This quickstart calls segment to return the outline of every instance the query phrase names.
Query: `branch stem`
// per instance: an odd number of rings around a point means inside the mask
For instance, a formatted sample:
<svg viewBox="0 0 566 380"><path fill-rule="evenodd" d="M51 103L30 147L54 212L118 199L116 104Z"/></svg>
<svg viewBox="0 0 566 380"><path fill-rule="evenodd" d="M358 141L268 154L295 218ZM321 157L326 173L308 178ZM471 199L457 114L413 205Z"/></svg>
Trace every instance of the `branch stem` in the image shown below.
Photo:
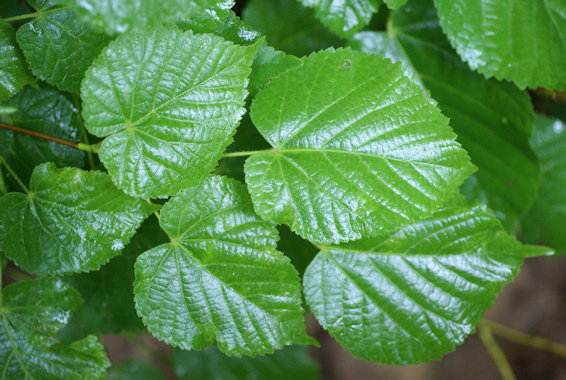
<svg viewBox="0 0 566 380"><path fill-rule="evenodd" d="M478 334L483 344L486 348L489 354L492 358L500 373L503 380L517 380L508 361L503 351L497 343L493 336L492 332L489 326L485 324L480 323L478 326Z"/></svg>
<svg viewBox="0 0 566 380"><path fill-rule="evenodd" d="M7 22L11 22L28 19L33 18L35 18L52 13L61 11L74 8L74 6L66 6L68 7L63 7L50 10L34 12L32 13L20 15L8 18L3 19L3 21Z"/></svg>
<svg viewBox="0 0 566 380"><path fill-rule="evenodd" d="M222 158L241 157L245 156L249 156L257 154L264 153L274 152L274 150L272 149L267 150L244 151L227 153L223 154Z"/></svg>
<svg viewBox="0 0 566 380"><path fill-rule="evenodd" d="M4 157L0 155L0 164L3 164L8 172L14 179L23 190L28 194L32 193L29 189L23 182L19 177L8 164Z"/></svg>

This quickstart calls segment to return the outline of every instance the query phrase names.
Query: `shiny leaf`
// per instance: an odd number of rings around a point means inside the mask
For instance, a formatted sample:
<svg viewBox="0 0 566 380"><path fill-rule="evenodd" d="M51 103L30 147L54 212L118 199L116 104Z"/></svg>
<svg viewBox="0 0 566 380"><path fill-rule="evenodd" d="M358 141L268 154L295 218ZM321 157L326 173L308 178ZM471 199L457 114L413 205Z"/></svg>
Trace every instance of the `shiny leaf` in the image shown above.
<svg viewBox="0 0 566 380"><path fill-rule="evenodd" d="M6 256L27 272L41 274L60 274L96 270L123 249L141 223L153 209L146 203L128 196L115 187L106 173L96 172L88 172L73 168L58 169L51 163L39 165L34 171L30 181L30 194L10 193L0 198L0 222L5 226L5 232L0 237L4 237L4 248Z"/></svg>
<svg viewBox="0 0 566 380"><path fill-rule="evenodd" d="M110 365L103 348L95 336L90 336L69 346L64 346L50 336L67 322L72 311L76 310L82 302L78 293L60 281L52 278L43 278L35 280L15 283L8 286L2 291L2 303L0 309L0 363L2 363L2 379L74 379L79 380L87 378L98 379L102 378L106 368Z"/></svg>
<svg viewBox="0 0 566 380"><path fill-rule="evenodd" d="M551 89L566 89L566 5L563 0L498 1L486 0L435 0L443 29L460 56L474 69L489 77L514 81L520 87L543 87Z"/></svg>
<svg viewBox="0 0 566 380"><path fill-rule="evenodd" d="M0 19L0 101L5 99L13 95L17 92L24 86L28 84L35 85L35 80L28 67L24 57L17 44L15 30L8 24Z"/></svg>
<svg viewBox="0 0 566 380"><path fill-rule="evenodd" d="M221 177L209 177L201 185L186 190L168 202L162 209L160 224L171 239L171 243L161 245L141 255L136 262L135 302L138 312L153 335L169 344L185 349L202 349L216 343L223 352L237 356L269 353L290 344L311 342L306 335L302 314L299 278L288 259L276 250L277 232L273 225L262 220L254 213L250 198L245 187L236 181Z"/></svg>
<svg viewBox="0 0 566 380"><path fill-rule="evenodd" d="M194 35L171 27L126 34L110 44L87 73L82 89L84 123L90 132L100 137L109 136L102 143L100 157L116 185L129 194L145 198L165 197L200 182L216 165L225 148L231 141L239 120L245 111L244 104L247 93L245 89L253 57L261 42L249 47L238 46L212 35Z"/></svg>
<svg viewBox="0 0 566 380"><path fill-rule="evenodd" d="M400 365L430 361L452 350L473 332L483 313L492 306L495 298L505 284L509 283L518 272L523 253L521 244L503 232L498 220L482 205L460 202L451 203L428 219L400 229L396 232L337 246L324 246L304 274L305 300L323 327L353 354L362 358L382 363Z"/></svg>
<svg viewBox="0 0 566 380"><path fill-rule="evenodd" d="M252 104L251 119L267 141L275 148L271 151L252 155L245 164L246 179L256 210L263 218L279 224L286 223L301 236L316 243L342 242L375 235L425 217L441 206L473 170L465 151L454 141L455 136L448 126L448 120L423 96L422 91L405 73L400 64L395 65L379 56L370 56L345 49L314 54L305 59L303 67L284 73L261 91Z"/></svg>
<svg viewBox="0 0 566 380"><path fill-rule="evenodd" d="M458 136L457 140L469 154L473 162L480 170L465 183L464 191L468 197L482 201L495 211L508 229L512 229L518 217L526 212L536 197L540 173L536 157L528 142L534 120L534 115L529 95L512 84L491 79L487 80L481 75L471 70L459 58L442 32L432 1L417 0L408 2L407 6L393 13L388 24L388 33L362 32L355 36L352 43L353 47L367 53L383 54L395 61L400 60L421 82L446 116L450 118L450 124Z"/></svg>

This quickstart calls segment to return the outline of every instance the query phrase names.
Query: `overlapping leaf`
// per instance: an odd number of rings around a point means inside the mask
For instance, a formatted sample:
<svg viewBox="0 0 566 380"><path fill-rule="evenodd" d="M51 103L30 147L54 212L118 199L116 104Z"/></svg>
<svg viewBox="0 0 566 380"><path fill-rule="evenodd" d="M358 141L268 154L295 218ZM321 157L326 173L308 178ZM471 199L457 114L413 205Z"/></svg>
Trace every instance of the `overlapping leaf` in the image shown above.
<svg viewBox="0 0 566 380"><path fill-rule="evenodd" d="M466 203L461 201L454 201L428 219L400 229L396 232L343 245L322 247L320 252L305 273L304 284L307 303L321 324L351 353L367 360L399 365L429 361L451 351L472 332L486 310L491 307L499 291L518 273L523 254L531 252L530 246L525 250L514 238L504 233L498 221L483 205Z"/></svg>
<svg viewBox="0 0 566 380"><path fill-rule="evenodd" d="M0 236L4 243L5 254L23 269L31 273L44 274L60 274L95 270L122 250L146 216L155 209L144 202L128 196L114 186L107 174L99 172L88 172L73 168L57 169L53 163L47 163L36 167L30 179L30 194L9 193L0 198L0 223L4 228Z"/></svg>
<svg viewBox="0 0 566 380"><path fill-rule="evenodd" d="M406 74L401 66L377 56L370 56L345 49L314 54L305 59L302 67L283 74L264 88L253 101L251 114L254 124L274 149L268 152L253 155L245 162L246 179L256 210L263 218L279 224L286 223L301 236L318 243L341 242L375 235L425 217L440 207L473 170L465 151L454 141L455 137L438 109L428 102L422 91Z"/></svg>
<svg viewBox="0 0 566 380"><path fill-rule="evenodd" d="M481 75L472 71L460 60L441 30L432 1L409 1L407 6L393 13L389 23L387 33L371 32L361 32L354 37L352 44L355 48L368 53L383 54L393 60L398 60L417 77L423 86L428 89L444 114L450 118L450 125L458 135L457 139L468 153L479 170L465 185L465 194L487 203L503 221L507 228L512 228L517 218L526 212L536 197L540 174L536 157L528 142L534 120L534 115L529 95L512 84L494 80L487 80Z"/></svg>
<svg viewBox="0 0 566 380"><path fill-rule="evenodd" d="M24 57L17 44L15 30L8 24L0 19L0 101L12 96L24 86L28 84L35 84L35 80L28 67Z"/></svg>
<svg viewBox="0 0 566 380"><path fill-rule="evenodd" d="M320 380L320 370L318 364L308 356L307 346L294 345L279 350L272 354L249 358L245 357L241 358L229 357L222 353L214 346L202 351L187 351L177 350L173 351L175 372L180 380L245 380L250 379L289 380L293 379L308 380Z"/></svg>
<svg viewBox="0 0 566 380"><path fill-rule="evenodd" d="M29 130L42 133L51 136L77 142L81 140L81 121L79 112L65 96L56 90L52 89L38 89L26 88L4 103L4 105L13 107L16 111L8 114L0 115L0 121ZM59 167L71 166L81 168L84 164L84 152L53 142L0 128L0 153L17 173L21 180L27 183L35 166L45 162L52 162Z"/></svg>
<svg viewBox="0 0 566 380"><path fill-rule="evenodd" d="M135 302L138 312L152 334L170 344L185 349L202 349L216 343L223 352L240 356L268 353L289 344L311 342L306 335L302 314L299 278L288 259L276 250L277 232L273 225L260 219L255 213L245 186L224 177L209 177L201 185L188 189L167 203L162 209L160 223L171 239L171 243L159 246L141 255L136 262Z"/></svg>
<svg viewBox="0 0 566 380"><path fill-rule="evenodd" d="M149 27L175 23L180 18L187 18L199 12L218 6L229 10L234 4L234 0L184 0L164 1L142 0L59 0L68 5L76 5L75 10L80 17L95 27L109 34L123 33L131 29L143 29Z"/></svg>
<svg viewBox="0 0 566 380"><path fill-rule="evenodd" d="M543 87L551 89L566 89L566 6L566 2L557 0L505 1L476 0L435 0L443 28L458 53L470 66L486 76L514 81L519 87Z"/></svg>
<svg viewBox="0 0 566 380"><path fill-rule="evenodd" d="M63 345L51 337L57 330L66 324L72 312L78 308L82 302L78 293L60 281L52 278L43 278L36 280L16 283L8 286L3 290L0 308L0 359L3 379L42 379L51 378L77 380L88 378L97 379L102 378L106 368L110 365L103 348L95 336L90 336L69 346Z"/></svg>
<svg viewBox="0 0 566 380"><path fill-rule="evenodd" d="M196 35L173 28L163 28L122 35L106 49L87 73L82 89L85 123L90 132L100 137L109 136L102 143L100 156L114 182L128 194L146 198L165 197L198 183L213 169L225 148L231 141L239 120L245 111L243 107L247 93L245 89L253 57L261 41L249 47L237 46L213 35Z"/></svg>
<svg viewBox="0 0 566 380"><path fill-rule="evenodd" d="M564 231L566 223L566 123L560 120L539 115L535 124L535 129L531 141L532 145L539 157L542 169L542 174L538 197L534 203L532 208L522 220L522 230L521 239L528 242L534 242L543 241L560 253L564 253L566 249L566 235Z"/></svg>

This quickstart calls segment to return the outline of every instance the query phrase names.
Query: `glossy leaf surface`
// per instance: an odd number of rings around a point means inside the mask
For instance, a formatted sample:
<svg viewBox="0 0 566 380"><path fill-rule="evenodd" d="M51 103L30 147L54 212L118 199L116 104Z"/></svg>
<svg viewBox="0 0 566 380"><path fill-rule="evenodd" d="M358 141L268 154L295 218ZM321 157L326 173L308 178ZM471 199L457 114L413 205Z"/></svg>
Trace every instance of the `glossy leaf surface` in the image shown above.
<svg viewBox="0 0 566 380"><path fill-rule="evenodd" d="M446 207L425 220L403 228L394 233L337 246L324 246L305 273L304 282L306 300L317 319L343 346L356 356L381 363L401 365L438 359L463 341L466 336L473 332L483 313L492 306L495 298L504 285L513 280L522 261L522 245L503 232L497 219L483 205L452 202Z"/></svg>
<svg viewBox="0 0 566 380"><path fill-rule="evenodd" d="M495 211L507 228L512 229L518 217L525 213L535 199L540 175L537 159L529 144L529 138L535 118L529 94L510 83L490 80L471 70L459 58L442 32L432 1L409 1L407 6L393 13L388 24L388 33L362 32L356 35L352 42L353 47L368 53L383 54L394 61L398 60L418 78L446 116L450 118L450 124L458 136L457 140L469 154L473 163L480 169L465 184L464 191L468 197L482 201Z"/></svg>
<svg viewBox="0 0 566 380"><path fill-rule="evenodd" d="M504 1L480 0L435 0L443 29L460 56L474 69L489 77L514 81L520 87L543 88L566 90L566 12L566 2L558 0Z"/></svg>
<svg viewBox="0 0 566 380"><path fill-rule="evenodd" d="M90 132L100 137L108 136L101 145L100 156L114 182L128 194L146 198L165 197L198 183L214 168L227 145L231 142L238 122L245 111L244 104L247 93L245 89L253 57L260 43L249 47L238 46L212 35L196 35L173 28L163 28L122 35L107 48L87 73L82 90L85 124Z"/></svg>
<svg viewBox="0 0 566 380"><path fill-rule="evenodd" d="M308 380L318 380L320 376L318 365L308 354L307 347L298 345L286 347L271 354L251 358L245 357L241 358L229 357L224 354L214 346L202 351L191 351L173 350L175 372L180 380L246 380L250 379L289 380L293 379Z"/></svg>
<svg viewBox="0 0 566 380"><path fill-rule="evenodd" d="M268 152L252 155L245 164L246 179L256 210L263 218L279 224L286 223L301 236L317 243L341 242L375 235L425 217L442 205L473 170L465 151L454 141L455 136L438 109L428 102L422 91L406 74L400 64L395 65L379 56L370 56L345 49L314 54L305 59L302 67L283 74L264 88L254 100L251 111L252 121L274 149Z"/></svg>
<svg viewBox="0 0 566 380"><path fill-rule="evenodd" d="M24 86L28 84L35 84L35 80L28 68L24 57L16 41L16 33L13 27L0 19L0 101L12 96Z"/></svg>
<svg viewBox="0 0 566 380"><path fill-rule="evenodd" d="M85 72L102 49L111 40L104 34L97 31L85 23L81 22L72 10L53 11L58 5L48 0L43 6L38 7L38 11L49 11L19 28L17 34L17 40L34 74L39 78L65 91L78 93Z"/></svg>
<svg viewBox="0 0 566 380"><path fill-rule="evenodd" d="M532 208L522 220L522 240L533 243L542 241L553 248L559 253L564 253L566 249L566 236L564 229L566 222L566 122L538 114L531 143L539 157L542 171L538 197L534 203Z"/></svg>
<svg viewBox="0 0 566 380"><path fill-rule="evenodd" d="M0 236L0 240L4 240L5 255L27 272L41 274L63 274L73 272L85 272L97 269L122 250L141 223L154 209L144 202L128 196L114 186L107 174L99 172L88 172L73 168L58 169L51 163L39 165L34 171L30 181L30 194L10 193L0 198L0 223L6 228Z"/></svg>
<svg viewBox="0 0 566 380"><path fill-rule="evenodd" d="M7 286L2 292L2 303L0 309L0 359L3 379L44 379L53 378L77 380L88 378L99 379L103 377L106 368L110 365L103 348L95 336L90 336L69 346L64 346L50 336L66 324L72 312L78 308L82 302L77 292L60 281L52 278L42 278L42 279L20 282Z"/></svg>
<svg viewBox="0 0 566 380"><path fill-rule="evenodd" d="M161 245L141 255L136 262L135 302L138 312L153 335L169 344L185 349L202 349L216 343L223 352L237 356L263 354L296 342L310 342L306 334L302 315L300 285L297 273L285 256L276 250L277 232L273 225L262 220L254 213L250 198L245 187L236 181L221 177L209 177L201 185L186 190L168 202L162 209L160 224L171 240L170 244Z"/></svg>

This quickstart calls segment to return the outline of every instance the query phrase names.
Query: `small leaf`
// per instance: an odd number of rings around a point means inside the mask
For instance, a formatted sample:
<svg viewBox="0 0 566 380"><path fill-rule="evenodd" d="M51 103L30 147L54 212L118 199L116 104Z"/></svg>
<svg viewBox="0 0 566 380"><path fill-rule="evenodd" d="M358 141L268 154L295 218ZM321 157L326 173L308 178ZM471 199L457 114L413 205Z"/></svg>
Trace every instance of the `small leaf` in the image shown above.
<svg viewBox="0 0 566 380"><path fill-rule="evenodd" d="M346 37L350 37L370 22L373 15L378 9L380 4L380 0L340 0L336 1L318 0L300 0L303 5L314 8L316 12L316 16L321 20L323 24L341 36ZM393 0L392 3L398 2L400 0Z"/></svg>
<svg viewBox="0 0 566 380"><path fill-rule="evenodd" d="M72 311L76 310L82 302L77 292L60 281L52 278L43 278L9 285L2 291L2 306L0 310L0 361L2 365L2 378L11 379L44 379L49 378L77 380L88 378L100 379L110 365L103 348L95 336L90 336L69 346L64 346L50 336L67 322Z"/></svg>
<svg viewBox="0 0 566 380"><path fill-rule="evenodd" d="M149 362L140 360L127 360L126 362L121 364L113 363L109 369L105 380L166 380L167 378L160 368Z"/></svg>
<svg viewBox="0 0 566 380"><path fill-rule="evenodd" d="M102 143L100 157L114 182L128 194L144 198L165 197L200 182L216 165L225 148L231 141L239 120L245 111L244 104L247 93L245 89L253 57L261 42L249 47L238 46L212 35L195 35L172 28L164 28L122 35L106 49L87 73L82 89L84 123L90 132L100 137L109 136Z"/></svg>
<svg viewBox="0 0 566 380"><path fill-rule="evenodd" d="M550 246L562 255L566 250L566 235L563 230L566 225L566 157L566 122L538 114L535 125L535 129L531 141L532 145L539 157L542 170L542 175L537 198L528 214L523 217L521 239L532 243L542 241Z"/></svg>
<svg viewBox="0 0 566 380"><path fill-rule="evenodd" d="M280 224L286 223L301 236L316 243L341 242L375 235L425 217L441 206L473 170L465 151L454 141L455 137L438 109L427 102L420 88L407 76L401 66L377 56L369 56L346 49L314 54L305 59L302 67L283 74L260 92L252 103L251 119L264 137L274 148L271 152L252 155L245 164L246 178L256 211L265 219Z"/></svg>
<svg viewBox="0 0 566 380"><path fill-rule="evenodd" d="M223 352L237 356L269 353L293 343L308 343L302 316L300 285L298 276L288 259L276 250L277 231L273 225L260 219L255 213L245 186L224 177L209 177L199 186L186 190L168 202L162 209L160 224L170 237L172 243L161 245L142 254L136 262L135 302L138 312L152 334L167 343L185 349L202 349L216 343Z"/></svg>
<svg viewBox="0 0 566 380"><path fill-rule="evenodd" d="M29 69L24 57L17 44L15 30L6 22L0 20L0 101L10 97L16 93L24 86L28 84L36 86L35 80Z"/></svg>
<svg viewBox="0 0 566 380"><path fill-rule="evenodd" d="M530 87L535 88L540 86L545 88L562 90L566 89L566 6L566 2L559 0L536 0L513 2L500 1L482 0L435 0L443 29L460 56L472 69L477 70L486 76L514 81L520 88Z"/></svg>
<svg viewBox="0 0 566 380"><path fill-rule="evenodd" d="M97 28L109 34L123 33L131 29L143 29L149 27L175 23L177 19L190 17L198 12L218 6L225 9L231 8L234 4L234 0L186 0L164 1L142 0L61 0L60 2L69 5L76 5L75 11L81 18Z"/></svg>
<svg viewBox="0 0 566 380"><path fill-rule="evenodd" d="M0 198L0 222L6 230L0 235L5 239L4 248L6 256L27 272L41 274L61 274L96 270L111 258L119 253L133 235L141 223L154 209L146 203L128 196L112 185L110 178L104 172L88 172L73 168L58 169L51 163L39 165L34 171L30 181L30 194L10 193Z"/></svg>
<svg viewBox="0 0 566 380"><path fill-rule="evenodd" d="M275 380L320 380L320 372L319 365L308 355L307 346L293 345L279 350L272 354L249 358L245 357L241 358L229 357L224 354L214 346L202 351L173 350L175 372L180 380L242 380L255 379L260 380L264 379Z"/></svg>
<svg viewBox="0 0 566 380"><path fill-rule="evenodd" d="M323 247L304 275L305 299L323 327L353 354L367 360L396 365L424 362L439 358L463 342L464 338L473 332L483 313L489 308L504 285L512 281L522 261L520 244L503 232L500 223L483 205L452 201L449 205L425 220L403 228L394 233L337 246Z"/></svg>
<svg viewBox="0 0 566 380"><path fill-rule="evenodd" d="M298 56L308 55L312 52L330 47L344 46L346 42L330 31L315 17L313 9L303 7L297 0L250 0L243 12L243 19L249 25L266 36L268 44L276 49Z"/></svg>
<svg viewBox="0 0 566 380"><path fill-rule="evenodd" d="M17 111L9 114L0 115L0 121L23 128L55 137L77 142L81 140L82 126L79 112L65 96L55 89L40 89L25 88L3 104L14 107ZM0 128L0 153L18 175L23 182L28 182L35 167L41 163L52 162L59 167L71 166L82 168L84 164L84 152L53 142Z"/></svg>

